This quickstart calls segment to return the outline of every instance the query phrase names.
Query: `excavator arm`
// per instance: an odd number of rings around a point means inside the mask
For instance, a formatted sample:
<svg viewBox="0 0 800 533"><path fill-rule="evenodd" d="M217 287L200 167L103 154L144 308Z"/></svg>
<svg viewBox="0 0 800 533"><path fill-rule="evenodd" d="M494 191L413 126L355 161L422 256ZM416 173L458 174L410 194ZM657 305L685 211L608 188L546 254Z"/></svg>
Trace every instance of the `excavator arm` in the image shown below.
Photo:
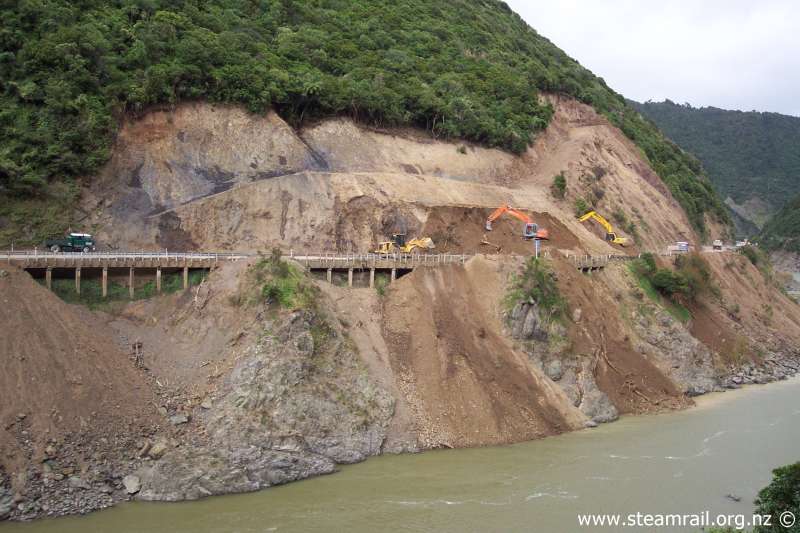
<svg viewBox="0 0 800 533"><path fill-rule="evenodd" d="M578 218L580 223L591 218L598 222L606 231L606 241L623 246L627 245L627 239L623 237L618 237L614 231L612 225L601 215L595 211L590 211Z"/></svg>
<svg viewBox="0 0 800 533"><path fill-rule="evenodd" d="M491 231L492 227L492 222L499 218L505 213L512 208L508 205L504 205L500 207L493 211L487 219L485 226L487 231Z"/></svg>
<svg viewBox="0 0 800 533"><path fill-rule="evenodd" d="M526 238L534 238L542 240L549 240L549 232L545 229L539 229L538 227L528 215L506 204L498 208L490 214L486 221L485 228L488 232L492 230L492 223L506 213L524 222L525 225L523 235Z"/></svg>

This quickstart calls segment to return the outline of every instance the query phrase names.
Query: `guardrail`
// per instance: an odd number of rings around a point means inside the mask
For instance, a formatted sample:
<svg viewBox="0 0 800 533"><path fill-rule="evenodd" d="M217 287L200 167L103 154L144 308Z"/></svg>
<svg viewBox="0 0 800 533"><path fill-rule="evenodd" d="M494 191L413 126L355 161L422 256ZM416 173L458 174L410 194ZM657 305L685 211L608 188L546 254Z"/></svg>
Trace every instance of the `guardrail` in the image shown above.
<svg viewBox="0 0 800 533"><path fill-rule="evenodd" d="M446 264L463 264L474 255L466 254L407 254L403 253L383 254L372 253L360 254L342 254L330 253L297 255L290 253L287 257L308 266L314 265L313 268L342 268L351 266L364 267L385 265L390 264L400 268L407 266L411 268L418 266L436 266Z"/></svg>
<svg viewBox="0 0 800 533"><path fill-rule="evenodd" d="M191 263L214 264L221 262L248 259L261 255L254 253L228 252L172 252L168 251L148 252L144 251L134 252L53 252L41 250L15 250L13 251L0 251L0 260L32 268L36 266L110 266L123 264L127 266L144 266ZM463 254L420 254L402 253L386 254L368 253L364 254L346 253L308 253L296 254L291 251L283 257L302 263L310 268L367 268L371 266L378 268L413 268L419 266L436 266L446 264L463 264L473 255Z"/></svg>
<svg viewBox="0 0 800 533"><path fill-rule="evenodd" d="M48 251L30 250L16 251L0 251L0 260L44 259L48 258L61 259L80 259L95 260L99 259L152 260L167 259L165 260L182 259L205 260L232 260L243 259L255 256L255 254L224 252L171 252L167 251L161 252L55 252Z"/></svg>

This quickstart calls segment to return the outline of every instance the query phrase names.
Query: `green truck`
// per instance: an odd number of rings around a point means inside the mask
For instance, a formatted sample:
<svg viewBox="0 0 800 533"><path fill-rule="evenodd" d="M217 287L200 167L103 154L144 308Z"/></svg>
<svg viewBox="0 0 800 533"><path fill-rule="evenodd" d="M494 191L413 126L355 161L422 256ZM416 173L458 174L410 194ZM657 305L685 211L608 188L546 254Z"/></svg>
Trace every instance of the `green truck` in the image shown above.
<svg viewBox="0 0 800 533"><path fill-rule="evenodd" d="M63 238L45 240L45 247L54 253L63 252L82 252L87 253L96 250L94 239L92 235L84 233L71 233Z"/></svg>

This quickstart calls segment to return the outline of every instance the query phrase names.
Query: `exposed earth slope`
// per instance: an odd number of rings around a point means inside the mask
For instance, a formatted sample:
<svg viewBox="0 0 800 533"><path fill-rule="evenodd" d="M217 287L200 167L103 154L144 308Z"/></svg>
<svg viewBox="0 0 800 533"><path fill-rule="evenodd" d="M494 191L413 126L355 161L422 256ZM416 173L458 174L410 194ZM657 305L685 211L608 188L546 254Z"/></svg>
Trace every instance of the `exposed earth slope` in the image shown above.
<svg viewBox="0 0 800 533"><path fill-rule="evenodd" d="M157 112L122 129L116 153L98 181L84 195L84 206L102 242L121 248L137 248L266 250L272 247L308 251L365 251L394 232L434 231L427 219L457 216L446 223L463 225L458 231L480 236L482 219L504 202L540 215L539 224L554 227L553 248L577 251L611 252L598 228L575 220L575 201L582 197L611 219L626 221L618 231L648 249L661 249L676 240L699 240L681 208L635 146L590 107L569 99L551 98L556 113L550 126L522 156L515 156L499 150L430 139L412 131L375 131L338 118L296 132L273 114L262 117L243 114L234 108L199 104L180 105L174 112ZM550 192L553 176L563 172L567 182L565 199L556 200ZM476 210L467 225L450 208Z"/></svg>
<svg viewBox="0 0 800 533"><path fill-rule="evenodd" d="M0 343L3 369L0 373L0 519L11 514L16 518L90 510L127 498L121 479L136 465L141 440L156 432L165 419L155 411L156 396L144 376L137 372L127 353L120 350L113 330L84 308L67 304L19 270L3 266L0 272L0 321L2 328Z"/></svg>

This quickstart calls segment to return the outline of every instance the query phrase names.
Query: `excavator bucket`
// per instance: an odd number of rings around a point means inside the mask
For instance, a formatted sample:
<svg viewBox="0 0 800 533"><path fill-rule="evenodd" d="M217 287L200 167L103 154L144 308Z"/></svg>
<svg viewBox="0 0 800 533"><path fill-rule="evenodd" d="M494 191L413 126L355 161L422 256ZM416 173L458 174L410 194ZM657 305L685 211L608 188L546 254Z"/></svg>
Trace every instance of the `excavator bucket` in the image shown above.
<svg viewBox="0 0 800 533"><path fill-rule="evenodd" d="M415 243L417 247L427 249L434 249L435 245L433 241L430 237L423 237L425 238L415 239Z"/></svg>
<svg viewBox="0 0 800 533"><path fill-rule="evenodd" d="M406 252L410 252L417 248L422 249L434 249L435 245L433 241L430 237L425 237L421 238L415 238L408 241L406 245L400 248L401 251Z"/></svg>
<svg viewBox="0 0 800 533"><path fill-rule="evenodd" d="M485 227L486 231L491 231L492 229L492 222L489 220L487 220L485 224Z"/></svg>

